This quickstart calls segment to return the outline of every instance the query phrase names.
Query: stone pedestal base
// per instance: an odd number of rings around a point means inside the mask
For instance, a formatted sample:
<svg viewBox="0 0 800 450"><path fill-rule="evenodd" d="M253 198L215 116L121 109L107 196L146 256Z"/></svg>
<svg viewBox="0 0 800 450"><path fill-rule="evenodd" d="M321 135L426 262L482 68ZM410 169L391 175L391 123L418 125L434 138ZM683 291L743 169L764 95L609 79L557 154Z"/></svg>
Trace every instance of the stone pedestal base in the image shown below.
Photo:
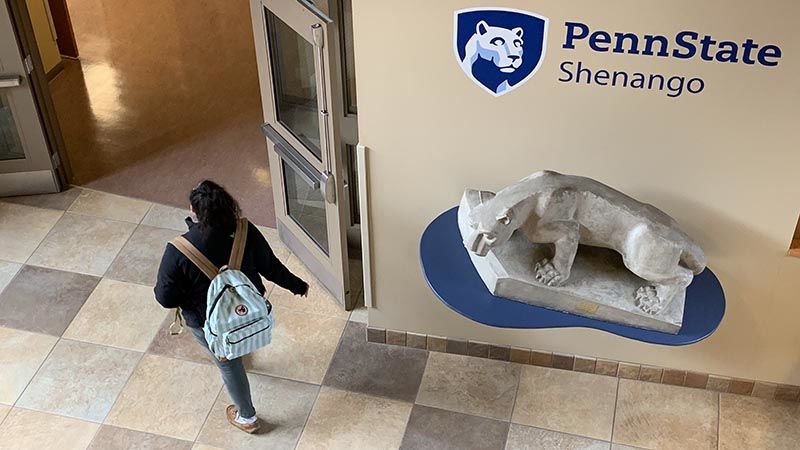
<svg viewBox="0 0 800 450"><path fill-rule="evenodd" d="M542 307L571 313L596 319L674 334L679 333L682 323L685 298L685 292L679 292L666 309L655 315L645 313L635 305L636 290L649 283L630 272L623 264L621 256L612 250L585 246L580 247L569 279L563 287L550 287L537 282L534 267L537 262L552 256L552 248L548 245L533 244L517 232L506 244L493 248L484 258L468 252L473 263L490 292L494 295ZM459 220L459 226L463 227L464 220ZM467 231L462 228L462 236Z"/></svg>

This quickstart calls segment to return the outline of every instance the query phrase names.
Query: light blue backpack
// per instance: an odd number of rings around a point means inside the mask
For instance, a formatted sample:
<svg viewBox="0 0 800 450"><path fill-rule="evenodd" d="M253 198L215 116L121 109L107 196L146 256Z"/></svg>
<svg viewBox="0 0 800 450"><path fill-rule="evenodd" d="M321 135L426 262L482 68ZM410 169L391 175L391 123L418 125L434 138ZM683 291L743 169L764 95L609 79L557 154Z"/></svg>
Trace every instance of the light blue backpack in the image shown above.
<svg viewBox="0 0 800 450"><path fill-rule="evenodd" d="M205 274L212 280L207 295L207 311L204 332L210 350L217 358L231 360L250 353L270 343L274 321L271 304L261 295L246 275L240 271L245 250L248 227L248 221L242 217L237 224L232 251L228 265L219 269L187 240L181 236L170 242Z"/></svg>

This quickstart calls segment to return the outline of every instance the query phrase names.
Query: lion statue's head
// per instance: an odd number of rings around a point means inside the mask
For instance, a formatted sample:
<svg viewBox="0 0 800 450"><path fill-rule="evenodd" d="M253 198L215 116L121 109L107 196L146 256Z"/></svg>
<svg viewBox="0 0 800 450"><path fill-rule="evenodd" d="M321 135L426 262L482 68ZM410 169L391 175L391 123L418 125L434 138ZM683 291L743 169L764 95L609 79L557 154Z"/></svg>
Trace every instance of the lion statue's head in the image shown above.
<svg viewBox="0 0 800 450"><path fill-rule="evenodd" d="M467 44L465 57L463 62L471 67L478 58L491 61L501 73L513 73L522 65L523 45L523 29L519 27L511 29L491 26L486 21L480 21L476 26L476 31Z"/></svg>

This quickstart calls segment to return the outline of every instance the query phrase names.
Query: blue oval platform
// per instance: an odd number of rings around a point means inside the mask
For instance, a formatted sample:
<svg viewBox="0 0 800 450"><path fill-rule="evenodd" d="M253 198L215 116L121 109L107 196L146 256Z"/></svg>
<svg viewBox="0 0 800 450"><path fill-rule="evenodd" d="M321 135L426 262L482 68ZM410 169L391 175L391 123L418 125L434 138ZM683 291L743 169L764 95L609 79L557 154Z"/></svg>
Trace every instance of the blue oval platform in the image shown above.
<svg viewBox="0 0 800 450"><path fill-rule="evenodd" d="M466 249L463 245L457 222L457 206L443 213L430 224L422 235L420 249L423 272L431 289L446 305L458 313L474 321L495 327L524 329L578 327L593 328L628 338L655 344L677 346L695 343L708 337L717 329L725 313L725 297L720 282L712 271L707 269L696 277L687 289L682 330L676 335L606 322L526 304L492 295L483 282L471 261Z"/></svg>

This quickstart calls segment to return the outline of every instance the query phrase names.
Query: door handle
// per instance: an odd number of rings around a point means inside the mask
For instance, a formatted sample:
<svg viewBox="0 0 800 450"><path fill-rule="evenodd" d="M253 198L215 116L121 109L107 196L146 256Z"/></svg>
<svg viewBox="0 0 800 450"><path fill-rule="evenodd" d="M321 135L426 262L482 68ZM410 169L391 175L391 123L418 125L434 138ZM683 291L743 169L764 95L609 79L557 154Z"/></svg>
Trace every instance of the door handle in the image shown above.
<svg viewBox="0 0 800 450"><path fill-rule="evenodd" d="M17 87L21 85L22 81L22 76L18 75L0 75L0 88L8 88Z"/></svg>
<svg viewBox="0 0 800 450"><path fill-rule="evenodd" d="M335 204L336 202L336 189L335 178L333 174L329 171L325 171L322 175L321 184L321 190L325 199L328 203Z"/></svg>
<svg viewBox="0 0 800 450"><path fill-rule="evenodd" d="M325 60L325 31L320 23L312 24L312 28L313 43L316 51L317 63L317 79L319 92L318 101L320 120L322 124L321 141L322 147L325 152L326 168L328 172L332 172L332 157L330 135L330 115L327 105L328 85L327 87Z"/></svg>
<svg viewBox="0 0 800 450"><path fill-rule="evenodd" d="M322 176L314 167L307 163L303 157L282 137L278 131L273 128L270 124L264 123L261 127L262 134L274 144L274 150L281 158L285 162L296 172L298 176L302 179L314 189L320 189L320 183L322 180Z"/></svg>

